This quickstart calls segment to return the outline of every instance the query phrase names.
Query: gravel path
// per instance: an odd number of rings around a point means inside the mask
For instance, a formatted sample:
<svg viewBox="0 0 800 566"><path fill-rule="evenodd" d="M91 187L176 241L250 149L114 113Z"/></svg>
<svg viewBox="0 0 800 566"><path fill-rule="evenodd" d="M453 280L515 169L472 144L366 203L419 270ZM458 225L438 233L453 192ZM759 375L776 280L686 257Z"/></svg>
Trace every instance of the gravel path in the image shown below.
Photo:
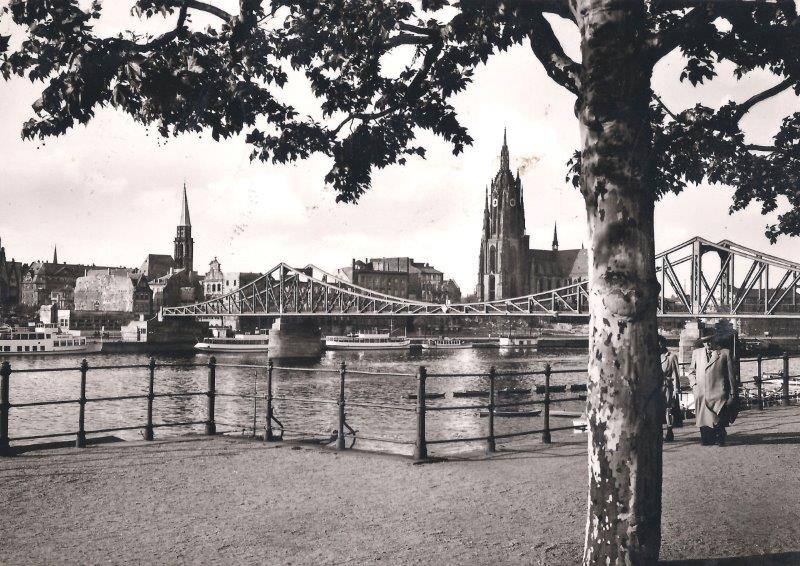
<svg viewBox="0 0 800 566"><path fill-rule="evenodd" d="M362 564L379 562L397 564L575 564L580 561L586 500L585 436L562 433L551 446L508 444L492 459L477 455L419 466L399 457L286 445L274 445L233 437L175 437L152 443L130 442L95 445L84 450L64 449L34 451L0 461L0 564L213 564ZM800 407L744 412L731 431L728 447L699 447L694 427L678 429L677 442L666 447L662 557L669 564L800 564ZM701 558L740 557L734 561L704 562Z"/></svg>

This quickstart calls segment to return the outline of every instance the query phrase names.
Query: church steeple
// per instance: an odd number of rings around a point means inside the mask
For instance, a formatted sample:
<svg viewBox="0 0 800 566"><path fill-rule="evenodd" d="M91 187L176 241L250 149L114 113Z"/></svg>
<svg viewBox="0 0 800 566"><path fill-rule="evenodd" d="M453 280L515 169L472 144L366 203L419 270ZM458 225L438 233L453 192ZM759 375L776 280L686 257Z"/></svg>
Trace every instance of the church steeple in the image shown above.
<svg viewBox="0 0 800 566"><path fill-rule="evenodd" d="M176 236L174 243L174 259L175 267L179 269L184 269L188 271L193 271L193 242L191 224L189 212L186 185L184 182L182 197L182 206L180 222L177 227Z"/></svg>
<svg viewBox="0 0 800 566"><path fill-rule="evenodd" d="M57 247L54 243L53 260L53 264L58 264Z"/></svg>
<svg viewBox="0 0 800 566"><path fill-rule="evenodd" d="M557 232L557 223L554 223L554 229L552 247L553 251L558 251L559 246Z"/></svg>
<svg viewBox="0 0 800 566"><path fill-rule="evenodd" d="M191 226L190 216L189 212L186 185L184 181L183 188L183 197L181 217L179 226Z"/></svg>
<svg viewBox="0 0 800 566"><path fill-rule="evenodd" d="M507 132L505 127L504 130L503 145L501 151L501 171L509 170L509 153L507 143Z"/></svg>

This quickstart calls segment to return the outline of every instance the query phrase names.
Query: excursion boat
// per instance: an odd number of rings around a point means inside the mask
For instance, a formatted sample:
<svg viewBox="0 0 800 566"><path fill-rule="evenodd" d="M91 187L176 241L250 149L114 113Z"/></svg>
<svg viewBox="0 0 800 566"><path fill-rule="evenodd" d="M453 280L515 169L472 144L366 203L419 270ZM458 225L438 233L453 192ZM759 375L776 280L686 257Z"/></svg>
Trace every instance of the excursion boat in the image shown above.
<svg viewBox="0 0 800 566"><path fill-rule="evenodd" d="M84 337L75 336L63 332L55 325L43 325L34 327L19 327L15 328L9 327L0 328L0 357L11 356L62 354L99 352L102 346L101 342L90 342Z"/></svg>
<svg viewBox="0 0 800 566"><path fill-rule="evenodd" d="M260 352L268 352L268 347L269 339L267 335L259 334L238 334L232 337L213 337L205 338L194 346L196 350L208 352L222 353L251 352L255 353Z"/></svg>
<svg viewBox="0 0 800 566"><path fill-rule="evenodd" d="M434 339L426 341L422 345L422 349L467 349L472 348L472 343L471 343L458 339L443 338L445 339Z"/></svg>
<svg viewBox="0 0 800 566"><path fill-rule="evenodd" d="M410 339L403 337L392 337L388 334L358 334L351 336L325 336L325 347L329 350L395 350L408 349L410 345Z"/></svg>
<svg viewBox="0 0 800 566"><path fill-rule="evenodd" d="M501 336L498 343L500 348L536 348L538 344L538 336L517 336L510 335L506 336Z"/></svg>

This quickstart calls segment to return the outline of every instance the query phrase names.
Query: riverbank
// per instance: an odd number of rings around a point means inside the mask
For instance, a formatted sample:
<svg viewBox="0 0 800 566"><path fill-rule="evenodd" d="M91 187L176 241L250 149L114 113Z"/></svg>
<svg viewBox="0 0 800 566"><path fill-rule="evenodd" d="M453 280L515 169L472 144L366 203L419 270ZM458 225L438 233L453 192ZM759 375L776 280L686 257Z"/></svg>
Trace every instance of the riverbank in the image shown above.
<svg viewBox="0 0 800 566"><path fill-rule="evenodd" d="M406 458L357 452L340 453L319 447L264 443L235 437L175 437L151 443L131 442L96 445L80 451L71 448L33 451L0 460L0 499L3 511L0 523L0 564L111 563L359 564L381 562L393 564L577 564L581 557L586 497L585 435L557 433L553 445L513 443L489 459L479 453L439 463L414 465ZM674 561L734 557L741 560L715 564L797 564L800 560L800 482L797 471L800 436L800 406L745 412L731 429L728 447L699 447L693 427L677 429L676 442L666 446L664 460L664 505L662 556L667 564L714 564ZM761 561L760 555L772 555L771 561Z"/></svg>

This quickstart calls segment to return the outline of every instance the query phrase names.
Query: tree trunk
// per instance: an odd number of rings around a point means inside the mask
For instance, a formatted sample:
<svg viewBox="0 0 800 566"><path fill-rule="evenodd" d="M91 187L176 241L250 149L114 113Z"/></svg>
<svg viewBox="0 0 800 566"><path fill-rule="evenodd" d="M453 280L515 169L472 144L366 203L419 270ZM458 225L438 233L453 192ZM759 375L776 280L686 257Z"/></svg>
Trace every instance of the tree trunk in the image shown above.
<svg viewBox="0 0 800 566"><path fill-rule="evenodd" d="M645 53L645 2L633 0L577 0L578 20L582 38L583 72L578 110L582 140L582 191L585 197L590 235L590 338L588 422L589 440L589 495L584 564L656 564L660 540L662 461L661 417L663 412L656 312L658 289L654 260L654 199L650 170L651 130L648 117L652 69Z"/></svg>

